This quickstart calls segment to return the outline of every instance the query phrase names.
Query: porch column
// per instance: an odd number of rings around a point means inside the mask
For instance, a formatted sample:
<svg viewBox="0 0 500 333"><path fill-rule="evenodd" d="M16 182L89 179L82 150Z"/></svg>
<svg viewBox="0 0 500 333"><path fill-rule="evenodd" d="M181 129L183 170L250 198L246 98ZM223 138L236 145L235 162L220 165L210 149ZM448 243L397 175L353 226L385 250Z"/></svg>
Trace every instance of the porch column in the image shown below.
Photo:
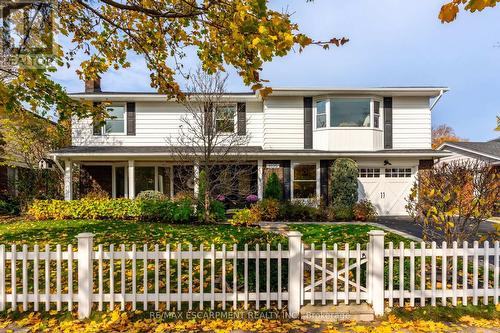
<svg viewBox="0 0 500 333"><path fill-rule="evenodd" d="M195 163L193 167L194 169L194 177L193 175L194 181L194 195L197 196L199 192L199 164L197 163Z"/></svg>
<svg viewBox="0 0 500 333"><path fill-rule="evenodd" d="M128 163L128 198L130 199L134 199L135 197L135 165L134 160L129 160Z"/></svg>
<svg viewBox="0 0 500 333"><path fill-rule="evenodd" d="M258 171L257 177L258 195L258 199L261 200L263 199L263 160L258 160Z"/></svg>
<svg viewBox="0 0 500 333"><path fill-rule="evenodd" d="M72 176L73 172L72 163L69 159L64 161L65 166L64 173L64 199L68 201L73 199L73 189Z"/></svg>

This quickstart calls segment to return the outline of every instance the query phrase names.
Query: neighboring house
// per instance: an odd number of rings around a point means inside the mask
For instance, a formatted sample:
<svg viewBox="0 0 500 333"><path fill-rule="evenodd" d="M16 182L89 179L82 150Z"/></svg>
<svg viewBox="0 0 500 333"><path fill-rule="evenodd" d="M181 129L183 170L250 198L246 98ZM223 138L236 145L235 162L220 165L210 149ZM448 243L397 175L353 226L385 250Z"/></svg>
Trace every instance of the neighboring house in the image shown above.
<svg viewBox="0 0 500 333"><path fill-rule="evenodd" d="M452 155L440 158L438 162L446 162L467 160L484 162L490 165L494 166L500 170L500 138L486 142L444 142L437 150L452 152Z"/></svg>
<svg viewBox="0 0 500 333"><path fill-rule="evenodd" d="M406 215L405 200L413 184L416 172L422 168L431 168L434 159L449 155L448 152L431 150L431 99L438 100L447 89L439 87L399 87L394 88L273 88L272 94L264 99L257 93L227 93L224 98L234 111L235 130L241 135L249 135L249 145L245 147L247 164L253 166L255 172L240 183L255 185L257 195L262 199L264 184L271 172L276 172L281 180L285 199L321 198L328 202L330 168L335 158L346 157L356 160L359 166L359 197L370 199L381 215ZM107 101L112 103L114 119L108 121L103 128L94 128L91 119L75 120L72 125L72 146L53 152L52 156L60 166L65 163L65 199L73 199L72 169L74 164L80 165L95 183L115 197L133 198L143 190L157 190L171 196L187 189L193 191L194 185L180 180L183 173L193 172L193 166L179 165L164 138L177 136L181 117L186 112L181 104L167 100L167 96L154 93L101 92L99 81L86 82L86 92L73 94L73 98L98 102ZM241 195L249 194L242 190ZM81 187L80 192L88 190Z"/></svg>

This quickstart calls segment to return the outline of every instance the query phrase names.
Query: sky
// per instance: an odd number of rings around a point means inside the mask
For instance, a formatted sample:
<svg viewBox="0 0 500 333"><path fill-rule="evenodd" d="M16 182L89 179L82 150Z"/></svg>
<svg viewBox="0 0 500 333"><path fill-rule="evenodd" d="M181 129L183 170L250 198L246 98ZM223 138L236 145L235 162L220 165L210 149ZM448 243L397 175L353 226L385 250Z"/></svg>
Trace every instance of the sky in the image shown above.
<svg viewBox="0 0 500 333"><path fill-rule="evenodd" d="M316 46L309 46L303 53L293 52L284 57L277 58L264 66L261 77L270 80L269 86L290 87L372 87L395 86L444 86L450 89L434 108L432 116L433 127L444 123L452 127L457 135L470 141L486 141L500 136L500 132L495 132L496 116L500 114L500 8L487 9L480 13L461 12L455 22L443 25L437 17L441 6L446 0L391 0L365 1L316 0L310 3L303 0L271 0L271 8L293 13L292 20L299 24L301 31L318 40L325 40L334 37L347 37L351 41L342 47L324 50ZM104 91L151 91L148 72L141 57L132 56L132 69L112 71L103 75L101 84ZM59 70L53 77L71 92L83 91L83 84L74 72L75 68ZM234 70L229 69L228 91L248 91ZM196 68L197 60L193 53L186 61L187 68Z"/></svg>

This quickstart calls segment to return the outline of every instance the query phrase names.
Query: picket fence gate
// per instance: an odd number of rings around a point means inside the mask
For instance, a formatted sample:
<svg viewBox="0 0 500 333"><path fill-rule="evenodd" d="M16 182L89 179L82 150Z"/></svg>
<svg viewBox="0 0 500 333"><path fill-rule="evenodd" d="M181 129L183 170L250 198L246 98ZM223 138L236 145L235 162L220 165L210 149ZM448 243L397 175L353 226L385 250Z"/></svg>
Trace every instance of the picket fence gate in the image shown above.
<svg viewBox="0 0 500 333"><path fill-rule="evenodd" d="M215 310L218 305L224 310L241 306L245 309L277 306L280 310L286 305L289 316L298 317L301 306L307 303L316 304L360 303L364 301L372 305L376 315L383 315L386 302L389 307L411 305L466 305L470 299L475 306L481 299L483 304L498 304L500 293L500 246L497 240L492 248L486 241L481 248L476 241L471 249L465 241L460 249L455 241L450 248L443 242L439 248L434 242L429 245L410 243L408 248L401 242L397 248L391 243L384 247L384 231L369 231L370 241L362 247L359 243L353 249L347 244L330 248L323 244L318 248L314 245L303 245L300 232L288 232L288 248L284 249L279 245L273 250L269 244L262 248L257 245L251 250L246 243L242 250L235 245L218 249L200 247L194 251L191 244L186 251L179 245L160 249L156 244L152 250L146 245L139 249L134 245L127 249L123 244L116 250L112 244L106 251L101 244L94 249L92 233L79 234L76 252L69 244L65 250L58 244L54 253L47 245L42 252L36 244L30 252L26 244L20 247L0 245L0 312L7 308L36 311L54 309L61 312L64 304L70 310L76 303L80 318L89 317L93 308L102 311L119 305L121 310L164 310L174 311L210 308Z"/></svg>

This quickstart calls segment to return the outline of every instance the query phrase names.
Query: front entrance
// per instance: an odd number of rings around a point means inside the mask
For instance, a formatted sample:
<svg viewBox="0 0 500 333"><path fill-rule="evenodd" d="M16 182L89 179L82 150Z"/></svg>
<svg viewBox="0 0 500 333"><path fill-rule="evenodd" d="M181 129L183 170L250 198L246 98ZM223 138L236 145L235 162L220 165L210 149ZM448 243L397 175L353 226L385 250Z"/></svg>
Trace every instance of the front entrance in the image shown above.
<svg viewBox="0 0 500 333"><path fill-rule="evenodd" d="M370 200L377 210L379 215L407 215L406 208L406 201L415 180L415 176L416 168L408 167L395 167L391 166L386 168L368 168L362 167L359 169L358 186L358 193L359 199L366 199Z"/></svg>

